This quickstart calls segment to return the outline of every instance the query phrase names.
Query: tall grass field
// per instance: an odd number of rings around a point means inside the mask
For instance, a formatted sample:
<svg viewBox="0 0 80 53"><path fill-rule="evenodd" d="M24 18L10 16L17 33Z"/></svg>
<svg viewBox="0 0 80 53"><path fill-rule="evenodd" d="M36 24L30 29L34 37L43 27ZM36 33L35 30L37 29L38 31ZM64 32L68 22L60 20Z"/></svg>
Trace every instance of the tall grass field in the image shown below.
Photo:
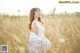
<svg viewBox="0 0 80 53"><path fill-rule="evenodd" d="M47 38L51 41L52 45L52 48L48 51L46 52L49 53L80 53L80 15L79 17L80 13L79 15L72 15L74 14L68 15L63 15L59 14L61 15L52 15L54 16L50 15L44 15L41 17L43 22L43 24L46 30L45 34L46 38ZM0 14L0 45L8 45L8 52L6 53L29 53L27 45L28 45L29 33L30 31L28 27L29 21L29 16L18 16L12 15L10 16L5 14L5 15ZM1 50L0 53L2 53Z"/></svg>

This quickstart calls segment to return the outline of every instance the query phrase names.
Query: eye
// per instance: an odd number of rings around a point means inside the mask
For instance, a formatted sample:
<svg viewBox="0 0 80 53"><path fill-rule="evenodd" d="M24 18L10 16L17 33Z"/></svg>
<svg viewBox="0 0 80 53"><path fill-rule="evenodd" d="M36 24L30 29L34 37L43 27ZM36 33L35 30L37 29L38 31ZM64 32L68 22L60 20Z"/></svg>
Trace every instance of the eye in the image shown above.
<svg viewBox="0 0 80 53"><path fill-rule="evenodd" d="M38 10L35 12L40 12Z"/></svg>

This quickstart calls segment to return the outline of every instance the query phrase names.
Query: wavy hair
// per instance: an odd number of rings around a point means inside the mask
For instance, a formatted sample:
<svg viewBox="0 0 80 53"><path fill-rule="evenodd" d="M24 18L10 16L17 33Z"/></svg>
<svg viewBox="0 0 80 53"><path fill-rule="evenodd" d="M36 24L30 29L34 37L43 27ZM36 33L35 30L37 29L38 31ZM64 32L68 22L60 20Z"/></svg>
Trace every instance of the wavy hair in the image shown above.
<svg viewBox="0 0 80 53"><path fill-rule="evenodd" d="M39 10L40 12L40 9L38 8L33 8L30 10L30 14L29 21L30 21L29 26L30 31L31 30L31 26L34 19L35 11ZM42 19L41 21L41 17L39 17L38 20L40 22L43 24Z"/></svg>

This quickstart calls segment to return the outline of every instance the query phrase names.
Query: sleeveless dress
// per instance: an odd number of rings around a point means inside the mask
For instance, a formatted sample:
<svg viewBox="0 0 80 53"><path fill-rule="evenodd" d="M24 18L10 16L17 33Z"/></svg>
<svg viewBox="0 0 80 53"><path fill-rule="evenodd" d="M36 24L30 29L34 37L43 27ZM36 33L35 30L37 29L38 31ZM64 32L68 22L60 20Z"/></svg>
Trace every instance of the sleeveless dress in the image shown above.
<svg viewBox="0 0 80 53"><path fill-rule="evenodd" d="M43 53L40 51L44 51L42 52L46 53L46 51L50 49L52 44L51 43L45 36L44 33L45 33L45 29L43 25L37 21L35 20L31 23L34 24L39 31L38 30L38 34L37 36L34 32L30 32L30 34L28 42L28 47L29 53Z"/></svg>

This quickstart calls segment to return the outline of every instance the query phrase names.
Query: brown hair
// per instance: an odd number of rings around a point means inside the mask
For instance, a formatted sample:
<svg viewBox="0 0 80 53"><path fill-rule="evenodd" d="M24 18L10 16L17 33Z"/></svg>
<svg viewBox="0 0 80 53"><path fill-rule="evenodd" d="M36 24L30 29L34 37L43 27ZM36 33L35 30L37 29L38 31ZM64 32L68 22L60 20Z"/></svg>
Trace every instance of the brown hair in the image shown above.
<svg viewBox="0 0 80 53"><path fill-rule="evenodd" d="M29 21L30 21L29 26L30 31L31 29L31 25L34 19L35 10L36 11L41 9L37 8L33 8L30 10L30 14ZM40 22L43 24L42 20L41 22L41 17L39 17L38 20Z"/></svg>

